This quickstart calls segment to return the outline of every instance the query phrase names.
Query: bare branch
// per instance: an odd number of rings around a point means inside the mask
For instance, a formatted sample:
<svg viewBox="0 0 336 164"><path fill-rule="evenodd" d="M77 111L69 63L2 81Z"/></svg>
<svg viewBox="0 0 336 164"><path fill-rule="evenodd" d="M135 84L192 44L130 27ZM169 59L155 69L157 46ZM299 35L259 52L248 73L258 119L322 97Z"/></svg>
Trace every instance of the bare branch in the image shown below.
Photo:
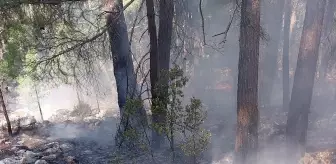
<svg viewBox="0 0 336 164"><path fill-rule="evenodd" d="M202 26L201 24L202 28L203 40L203 44L206 45L205 34L205 26L203 13L202 8L202 1L204 0L199 0L199 8L201 19Z"/></svg>
<svg viewBox="0 0 336 164"><path fill-rule="evenodd" d="M36 67L40 64L49 60L52 60L62 55L70 52L82 46L95 40L101 36L106 32L107 28L106 28L101 31L101 32L90 38L69 48L65 49L67 50L62 51L59 53L48 58L38 61L35 66Z"/></svg>
<svg viewBox="0 0 336 164"><path fill-rule="evenodd" d="M236 5L236 6L230 20L228 25L227 26L225 31L221 33L214 35L211 37L216 37L222 35L224 35L224 38L222 42L220 43L225 43L227 38L227 35L234 19L236 12L238 11L239 5Z"/></svg>

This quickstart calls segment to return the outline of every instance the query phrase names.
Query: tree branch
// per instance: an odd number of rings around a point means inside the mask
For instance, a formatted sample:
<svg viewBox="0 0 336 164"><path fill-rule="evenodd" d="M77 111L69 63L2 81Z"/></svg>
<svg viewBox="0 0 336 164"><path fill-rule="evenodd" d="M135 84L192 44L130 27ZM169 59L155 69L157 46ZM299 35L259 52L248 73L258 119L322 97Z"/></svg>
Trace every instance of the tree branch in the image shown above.
<svg viewBox="0 0 336 164"><path fill-rule="evenodd" d="M205 34L205 26L203 13L202 8L202 1L204 0L199 0L199 9L201 18L202 28L203 40L203 44L206 45Z"/></svg>
<svg viewBox="0 0 336 164"><path fill-rule="evenodd" d="M85 0L6 0L1 2L0 1L0 5L1 9L3 7L7 7L12 8L10 7L15 7L25 4L43 4L56 5L60 4L64 2L70 2L87 1Z"/></svg>

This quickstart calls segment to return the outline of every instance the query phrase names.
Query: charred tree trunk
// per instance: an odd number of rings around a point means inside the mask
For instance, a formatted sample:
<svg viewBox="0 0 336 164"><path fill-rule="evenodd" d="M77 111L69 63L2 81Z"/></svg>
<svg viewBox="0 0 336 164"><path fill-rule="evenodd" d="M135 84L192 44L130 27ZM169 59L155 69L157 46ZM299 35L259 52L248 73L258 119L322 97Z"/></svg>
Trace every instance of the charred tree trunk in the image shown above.
<svg viewBox="0 0 336 164"><path fill-rule="evenodd" d="M169 76L168 76L170 65L170 57L171 43L173 23L174 9L174 2L170 0L159 0L159 24L157 45L158 47L157 54L158 52L158 80L154 87L155 87L154 91L156 92L157 99L153 101L152 108L152 120L153 124L159 125L164 130L166 126L166 118L168 98L168 92ZM160 134L155 130L153 130L152 135L153 148L159 148L164 142L164 134Z"/></svg>
<svg viewBox="0 0 336 164"><path fill-rule="evenodd" d="M158 105L157 101L158 99L157 86L159 75L159 66L158 53L157 34L157 30L155 20L154 0L146 0L147 17L148 21L148 31L150 39L150 79L151 85L152 105L152 109L151 107L152 114L153 124L156 124L158 122L155 117L156 114L157 116L156 110ZM158 126L153 126L153 130L152 135L153 135L152 141L152 145L153 147L158 146L158 148L160 144L158 143L160 138L153 136L158 136L160 134L156 134L158 130L158 129L155 128Z"/></svg>
<svg viewBox="0 0 336 164"><path fill-rule="evenodd" d="M305 152L306 138L307 129L308 125L308 113L309 113L314 83L316 68L318 57L318 53L322 29L323 20L326 0L308 0L306 7L306 11L300 45L296 69L294 79L292 94L290 103L286 131L286 136L287 148L289 163L297 162L296 158L301 155Z"/></svg>
<svg viewBox="0 0 336 164"><path fill-rule="evenodd" d="M113 61L114 73L116 81L118 97L118 103L120 110L121 121L119 127L116 137L116 144L119 146L128 140L123 135L125 131L133 130L140 134L147 123L146 112L143 107L135 107L135 109L126 109L125 106L127 100L136 99L141 98L138 94L137 88L136 75L134 69L128 37L127 28L124 17L122 0L107 0L105 8L107 13L106 17L108 32L111 48L111 52ZM135 142L129 141L131 145Z"/></svg>
<svg viewBox="0 0 336 164"><path fill-rule="evenodd" d="M147 15L148 23L148 31L150 39L150 73L151 89L152 99L156 99L157 97L157 95L155 91L155 87L158 80L158 62L157 37L157 33L155 19L154 0L146 0Z"/></svg>
<svg viewBox="0 0 336 164"><path fill-rule="evenodd" d="M260 30L260 0L243 0L241 6L240 40L239 42L240 48L239 56L238 73L237 107L237 129L235 151L235 164L257 163L258 139L258 124L259 120L258 101L258 78L259 52Z"/></svg>
<svg viewBox="0 0 336 164"><path fill-rule="evenodd" d="M0 100L3 110L4 115L6 120L7 125L7 129L9 136L13 136L11 125L11 124L8 114L6 107L6 106L3 95L2 89L0 87Z"/></svg>
<svg viewBox="0 0 336 164"><path fill-rule="evenodd" d="M283 110L287 112L289 108L290 92L290 87L289 68L289 52L290 32L290 26L292 10L291 0L283 0L285 1L284 6L284 24L283 51L282 61L283 85Z"/></svg>
<svg viewBox="0 0 336 164"><path fill-rule="evenodd" d="M159 18L158 41L158 46L159 76L160 86L158 94L158 99L162 106L162 111L154 115L153 120L158 123L162 125L166 124L167 105L169 96L168 95L169 76L170 62L171 43L172 37L173 22L174 10L174 1L170 0L159 0ZM160 135L156 136L154 132L155 141L159 141L155 147L159 148L164 142L164 135Z"/></svg>

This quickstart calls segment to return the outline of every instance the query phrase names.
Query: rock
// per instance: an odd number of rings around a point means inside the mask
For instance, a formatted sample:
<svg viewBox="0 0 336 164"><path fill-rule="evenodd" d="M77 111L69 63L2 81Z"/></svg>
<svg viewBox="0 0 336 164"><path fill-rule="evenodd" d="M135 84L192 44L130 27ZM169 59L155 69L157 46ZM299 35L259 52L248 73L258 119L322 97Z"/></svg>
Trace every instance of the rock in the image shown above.
<svg viewBox="0 0 336 164"><path fill-rule="evenodd" d="M76 158L72 156L69 156L65 158L65 159L67 163L68 164L79 164L79 162Z"/></svg>
<svg viewBox="0 0 336 164"><path fill-rule="evenodd" d="M24 155L26 151L27 150L18 150L18 152L17 150L15 154L19 156L24 156Z"/></svg>
<svg viewBox="0 0 336 164"><path fill-rule="evenodd" d="M62 153L62 150L58 147L54 147L46 149L43 153L45 155L49 155L54 154L58 155Z"/></svg>
<svg viewBox="0 0 336 164"><path fill-rule="evenodd" d="M74 147L73 145L68 143L63 143L65 144L61 144L60 147L60 148L63 152L67 152L71 151Z"/></svg>
<svg viewBox="0 0 336 164"><path fill-rule="evenodd" d="M48 162L44 160L38 160L34 163L37 164L48 164Z"/></svg>
<svg viewBox="0 0 336 164"><path fill-rule="evenodd" d="M45 143L44 139L38 138L34 136L31 136L26 134L22 134L19 139L21 140L17 142L19 145L23 145L28 147L30 149L34 149Z"/></svg>
<svg viewBox="0 0 336 164"><path fill-rule="evenodd" d="M11 149L17 149L26 150L30 150L27 146L21 145L16 145Z"/></svg>
<svg viewBox="0 0 336 164"><path fill-rule="evenodd" d="M52 155L44 156L41 158L42 160L51 161L55 160L57 157L57 155L55 154L50 154Z"/></svg>
<svg viewBox="0 0 336 164"><path fill-rule="evenodd" d="M22 140L20 141L18 141L17 144L22 145L23 145L24 141Z"/></svg>
<svg viewBox="0 0 336 164"><path fill-rule="evenodd" d="M26 151L23 158L22 158L21 162L24 163L29 163L27 164L32 163L33 163L40 158L41 155L39 153L35 153L31 151Z"/></svg>
<svg viewBox="0 0 336 164"><path fill-rule="evenodd" d="M45 144L45 146L50 147L48 148L53 147L59 147L59 143L57 142L53 142Z"/></svg>
<svg viewBox="0 0 336 164"><path fill-rule="evenodd" d="M0 140L0 144L5 144L8 140L9 139L5 138Z"/></svg>
<svg viewBox="0 0 336 164"><path fill-rule="evenodd" d="M82 153L88 155L92 154L94 153L90 150L86 150Z"/></svg>
<svg viewBox="0 0 336 164"><path fill-rule="evenodd" d="M7 158L2 160L1 159L0 164L22 164L20 160L20 159L11 158Z"/></svg>
<svg viewBox="0 0 336 164"><path fill-rule="evenodd" d="M50 142L52 143L48 143L41 146L39 148L40 151L46 151L47 149L54 148L59 148L59 143L57 142Z"/></svg>

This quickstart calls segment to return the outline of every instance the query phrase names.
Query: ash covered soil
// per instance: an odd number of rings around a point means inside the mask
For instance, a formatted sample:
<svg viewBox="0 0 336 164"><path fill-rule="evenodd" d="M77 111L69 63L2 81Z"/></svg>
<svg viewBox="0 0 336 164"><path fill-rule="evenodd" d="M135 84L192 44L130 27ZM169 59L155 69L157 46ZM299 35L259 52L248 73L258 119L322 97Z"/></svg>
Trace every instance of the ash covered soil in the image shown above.
<svg viewBox="0 0 336 164"><path fill-rule="evenodd" d="M89 164L102 164L109 163L111 156L110 156L113 149L113 133L109 130L104 128L106 124L110 124L111 127L115 126L111 120L105 120L94 119L80 122L66 121L62 123L54 123L46 121L42 123L36 123L31 127L23 129L21 128L20 132L13 137L6 136L4 130L2 133L2 138L0 141L0 149L1 147L0 156L0 164L48 164L74 164L78 163ZM13 129L16 131L17 127Z"/></svg>
<svg viewBox="0 0 336 164"><path fill-rule="evenodd" d="M13 131L16 133L14 137L8 137L5 128L0 133L0 164L106 164L118 162L113 155L115 149L114 144L114 135L117 127L118 119L114 117L90 117L92 116L79 119L75 117L59 118L55 118L50 121L38 122L32 117L22 118L20 124L21 129L18 132L18 127L15 120L12 121ZM314 118L312 113L308 134L308 144L307 153L300 163L303 164L331 164L336 163L336 128L336 115L331 114ZM284 142L284 127L286 118L286 114L279 109L272 109L273 112L261 116L260 131L260 156L262 160L261 164L277 164L273 161L280 161L284 156L279 153L281 146ZM209 123L207 129L210 129L212 134L211 142L208 149L203 155L204 160L199 161L203 164L231 164L235 130L234 125L226 123L227 126L223 126L223 117L218 117L218 120L212 118L212 123ZM117 157L121 159L119 163L135 163L144 164L171 163L169 151L161 151L153 153L153 157L150 153L139 154L133 157L129 154L124 154Z"/></svg>

